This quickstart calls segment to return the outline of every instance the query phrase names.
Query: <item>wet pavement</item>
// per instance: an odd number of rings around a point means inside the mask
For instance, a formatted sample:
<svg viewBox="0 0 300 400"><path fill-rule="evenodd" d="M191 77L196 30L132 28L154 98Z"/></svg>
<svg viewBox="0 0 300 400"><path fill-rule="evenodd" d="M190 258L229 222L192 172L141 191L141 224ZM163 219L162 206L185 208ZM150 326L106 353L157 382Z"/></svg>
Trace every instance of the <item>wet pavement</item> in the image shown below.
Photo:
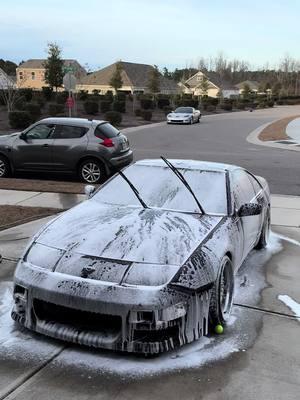
<svg viewBox="0 0 300 400"><path fill-rule="evenodd" d="M25 331L18 331L10 318L12 278L17 259L25 247L29 237L50 217L7 230L0 233L0 252L4 258L0 266L0 399L40 400L75 399L171 399L229 399L251 399L298 400L300 388L300 355L299 336L300 322L295 318L295 314L278 296L285 295L300 305L299 283L300 279L299 257L300 253L300 231L298 217L292 217L300 208L299 198L277 196L272 198L273 233L268 248L262 251L253 251L242 266L236 279L235 305L230 323L223 335L209 337L170 353L151 359L70 345Z"/></svg>

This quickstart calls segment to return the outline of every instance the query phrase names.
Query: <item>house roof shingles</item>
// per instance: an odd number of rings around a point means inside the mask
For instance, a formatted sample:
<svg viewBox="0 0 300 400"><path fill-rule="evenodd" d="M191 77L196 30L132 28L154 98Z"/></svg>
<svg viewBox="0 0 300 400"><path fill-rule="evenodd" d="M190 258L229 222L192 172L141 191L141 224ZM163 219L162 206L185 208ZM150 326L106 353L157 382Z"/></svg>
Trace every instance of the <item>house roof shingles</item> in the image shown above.
<svg viewBox="0 0 300 400"><path fill-rule="evenodd" d="M86 75L86 70L81 66L77 60L69 59L64 59L63 62L64 63L64 67L70 67L70 66L74 67L75 72L74 73L78 79ZM46 60L47 59L30 59L20 64L18 68L27 69L44 69L44 64Z"/></svg>
<svg viewBox="0 0 300 400"><path fill-rule="evenodd" d="M123 83L123 86L128 86L136 88L146 88L148 84L149 77L149 73L153 70L153 66L145 64L132 63L120 61L122 68L121 75ZM81 79L80 84L85 85L103 85L108 86L113 73L114 73L116 66L116 62L100 70L88 75ZM160 74L160 90L172 90L177 91L178 87L175 82L164 77Z"/></svg>

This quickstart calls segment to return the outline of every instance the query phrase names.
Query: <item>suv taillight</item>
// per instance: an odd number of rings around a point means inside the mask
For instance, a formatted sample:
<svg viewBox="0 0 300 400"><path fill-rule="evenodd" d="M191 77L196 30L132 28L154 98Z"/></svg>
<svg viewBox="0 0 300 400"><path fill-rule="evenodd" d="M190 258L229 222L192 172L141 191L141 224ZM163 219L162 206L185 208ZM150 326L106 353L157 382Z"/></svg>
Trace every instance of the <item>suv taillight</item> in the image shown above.
<svg viewBox="0 0 300 400"><path fill-rule="evenodd" d="M101 144L102 145L106 147L114 147L114 143L113 143L112 139L108 138L105 138Z"/></svg>

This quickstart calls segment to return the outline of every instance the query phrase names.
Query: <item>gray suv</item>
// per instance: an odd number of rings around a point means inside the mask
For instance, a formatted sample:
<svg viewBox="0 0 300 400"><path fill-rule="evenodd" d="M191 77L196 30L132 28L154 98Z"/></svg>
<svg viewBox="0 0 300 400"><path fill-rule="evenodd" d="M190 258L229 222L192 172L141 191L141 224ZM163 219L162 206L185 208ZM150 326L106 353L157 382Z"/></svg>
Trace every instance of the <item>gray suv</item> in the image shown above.
<svg viewBox="0 0 300 400"><path fill-rule="evenodd" d="M115 169L119 169L129 164L133 159L133 154L130 149L128 139L114 127L105 121L76 118L46 118L32 125L22 132L0 137L0 177L7 177L15 171L41 171L71 173L77 173L81 180L88 183L98 183L102 181Z"/></svg>

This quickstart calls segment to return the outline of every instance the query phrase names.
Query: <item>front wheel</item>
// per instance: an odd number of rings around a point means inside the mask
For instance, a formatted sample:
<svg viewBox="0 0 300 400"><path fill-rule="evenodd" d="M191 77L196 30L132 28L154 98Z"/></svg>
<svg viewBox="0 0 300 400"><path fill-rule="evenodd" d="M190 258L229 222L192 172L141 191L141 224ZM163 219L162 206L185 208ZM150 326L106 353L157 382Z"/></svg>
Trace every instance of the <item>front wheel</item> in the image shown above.
<svg viewBox="0 0 300 400"><path fill-rule="evenodd" d="M258 241L255 247L255 249L259 250L265 248L267 245L269 237L270 229L270 213L269 208L267 214L267 215Z"/></svg>
<svg viewBox="0 0 300 400"><path fill-rule="evenodd" d="M213 328L217 325L221 325L225 324L228 320L230 316L232 308L233 301L234 283L233 268L231 260L228 256L224 256L221 262L217 278L212 289L212 292L209 309L209 321L212 328Z"/></svg>
<svg viewBox="0 0 300 400"><path fill-rule="evenodd" d="M96 184L102 182L105 178L106 175L104 165L99 161L95 159L87 159L80 164L79 169L79 178L84 182L91 184Z"/></svg>

